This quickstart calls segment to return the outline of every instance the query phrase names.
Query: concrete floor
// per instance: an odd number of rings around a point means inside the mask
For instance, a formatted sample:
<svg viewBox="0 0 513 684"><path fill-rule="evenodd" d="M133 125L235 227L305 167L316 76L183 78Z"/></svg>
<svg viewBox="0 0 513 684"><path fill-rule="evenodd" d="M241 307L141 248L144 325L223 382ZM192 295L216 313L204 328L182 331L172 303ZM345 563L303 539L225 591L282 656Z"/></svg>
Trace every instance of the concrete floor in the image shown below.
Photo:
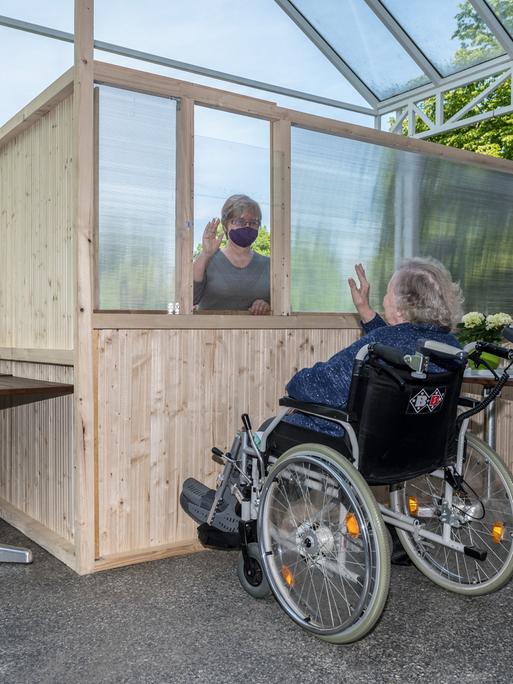
<svg viewBox="0 0 513 684"><path fill-rule="evenodd" d="M496 684L513 682L513 582L496 594L479 598L464 598L441 590L411 567L393 567L390 596L382 618L375 630L362 641L346 646L333 646L311 637L294 624L271 597L260 602L250 598L241 588L235 574L237 552L208 551L185 557L168 559L80 577L0 520L0 540L5 543L22 544L33 549L35 562L30 566L0 564L0 683L157 683L174 682L231 683L359 683L418 682Z"/></svg>

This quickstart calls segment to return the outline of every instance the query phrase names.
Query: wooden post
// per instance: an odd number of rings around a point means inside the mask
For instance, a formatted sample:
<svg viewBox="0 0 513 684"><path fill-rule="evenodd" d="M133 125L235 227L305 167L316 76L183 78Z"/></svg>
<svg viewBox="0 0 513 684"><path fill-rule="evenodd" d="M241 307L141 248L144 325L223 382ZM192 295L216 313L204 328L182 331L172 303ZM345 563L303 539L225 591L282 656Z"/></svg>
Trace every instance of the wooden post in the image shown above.
<svg viewBox="0 0 513 684"><path fill-rule="evenodd" d="M290 294L290 253L291 211L290 207L291 197L290 165L291 151L291 129L290 122L285 120L278 120L271 123L271 262L271 307L274 315L289 315L291 311Z"/></svg>
<svg viewBox="0 0 513 684"><path fill-rule="evenodd" d="M176 175L176 196L175 269L175 298L180 303L180 314L187 314L192 313L193 299L193 281L192 264L193 242L193 198L194 124L194 108L193 101L187 97L182 97L178 103L177 118Z"/></svg>
<svg viewBox="0 0 513 684"><path fill-rule="evenodd" d="M74 442L75 446L74 463L75 526L76 571L82 574L90 572L94 569L94 416L92 323L93 303L93 285L94 177L94 135L93 80L93 26L94 0L75 0L74 88L73 135L74 201L74 226L76 278L74 334L75 366L74 381L75 385L74 404Z"/></svg>

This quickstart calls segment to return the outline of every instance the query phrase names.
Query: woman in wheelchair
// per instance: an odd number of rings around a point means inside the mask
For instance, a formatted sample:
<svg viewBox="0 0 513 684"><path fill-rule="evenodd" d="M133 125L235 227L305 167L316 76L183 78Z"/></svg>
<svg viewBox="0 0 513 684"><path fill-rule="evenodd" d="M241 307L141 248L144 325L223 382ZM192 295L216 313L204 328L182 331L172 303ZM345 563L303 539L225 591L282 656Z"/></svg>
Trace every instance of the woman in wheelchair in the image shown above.
<svg viewBox="0 0 513 684"><path fill-rule="evenodd" d="M345 643L360 639L377 623L386 602L390 577L390 544L385 524L394 528L406 552L417 568L445 589L465 594L483 594L501 588L513 574L513 480L497 454L467 430L471 416L484 409L499 394L508 376L496 376L497 386L487 399L479 402L459 397L466 356L490 349L490 345L472 343L463 351L449 331L460 315L461 292L444 267L434 260L412 259L401 265L392 277L383 302L386 322L369 307L369 288L362 265L355 267L359 283L348 281L366 335L328 360L298 372L287 385L288 396L280 399L280 412L253 433L247 414L229 452L213 449L214 459L225 466L215 491L191 478L184 483L180 504L200 524L199 535L207 544L214 529L232 535L232 545L241 544L238 566L239 581L250 595L259 598L272 593L287 614L302 627L328 642ZM377 504L368 485L389 485L389 505ZM512 362L513 351L494 346L494 352Z"/></svg>

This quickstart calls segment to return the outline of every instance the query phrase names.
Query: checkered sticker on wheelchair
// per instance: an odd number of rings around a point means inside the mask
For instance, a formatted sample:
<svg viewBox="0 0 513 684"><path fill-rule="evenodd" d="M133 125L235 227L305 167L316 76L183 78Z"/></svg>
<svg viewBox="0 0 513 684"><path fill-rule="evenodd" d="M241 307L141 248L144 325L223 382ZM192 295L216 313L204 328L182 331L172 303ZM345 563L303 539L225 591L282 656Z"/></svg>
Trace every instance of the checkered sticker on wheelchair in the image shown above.
<svg viewBox="0 0 513 684"><path fill-rule="evenodd" d="M446 388L437 388L431 393L423 389L410 398L407 410L407 413L413 413L417 414L422 413L432 413L440 408L444 400Z"/></svg>

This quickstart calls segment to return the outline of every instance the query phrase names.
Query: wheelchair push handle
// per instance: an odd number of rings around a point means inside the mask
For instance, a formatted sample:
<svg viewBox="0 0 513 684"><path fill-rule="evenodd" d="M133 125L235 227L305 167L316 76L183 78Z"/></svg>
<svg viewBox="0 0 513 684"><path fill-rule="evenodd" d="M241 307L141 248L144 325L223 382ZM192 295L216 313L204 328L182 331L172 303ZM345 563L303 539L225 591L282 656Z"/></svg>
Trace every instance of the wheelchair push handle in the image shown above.
<svg viewBox="0 0 513 684"><path fill-rule="evenodd" d="M378 357L391 364L408 368L408 364L405 360L404 355L399 349L379 343L374 343L376 344L369 345L368 352Z"/></svg>
<svg viewBox="0 0 513 684"><path fill-rule="evenodd" d="M492 343L482 342L476 342L474 349L477 352L486 352L507 360L513 360L513 349L509 349Z"/></svg>

